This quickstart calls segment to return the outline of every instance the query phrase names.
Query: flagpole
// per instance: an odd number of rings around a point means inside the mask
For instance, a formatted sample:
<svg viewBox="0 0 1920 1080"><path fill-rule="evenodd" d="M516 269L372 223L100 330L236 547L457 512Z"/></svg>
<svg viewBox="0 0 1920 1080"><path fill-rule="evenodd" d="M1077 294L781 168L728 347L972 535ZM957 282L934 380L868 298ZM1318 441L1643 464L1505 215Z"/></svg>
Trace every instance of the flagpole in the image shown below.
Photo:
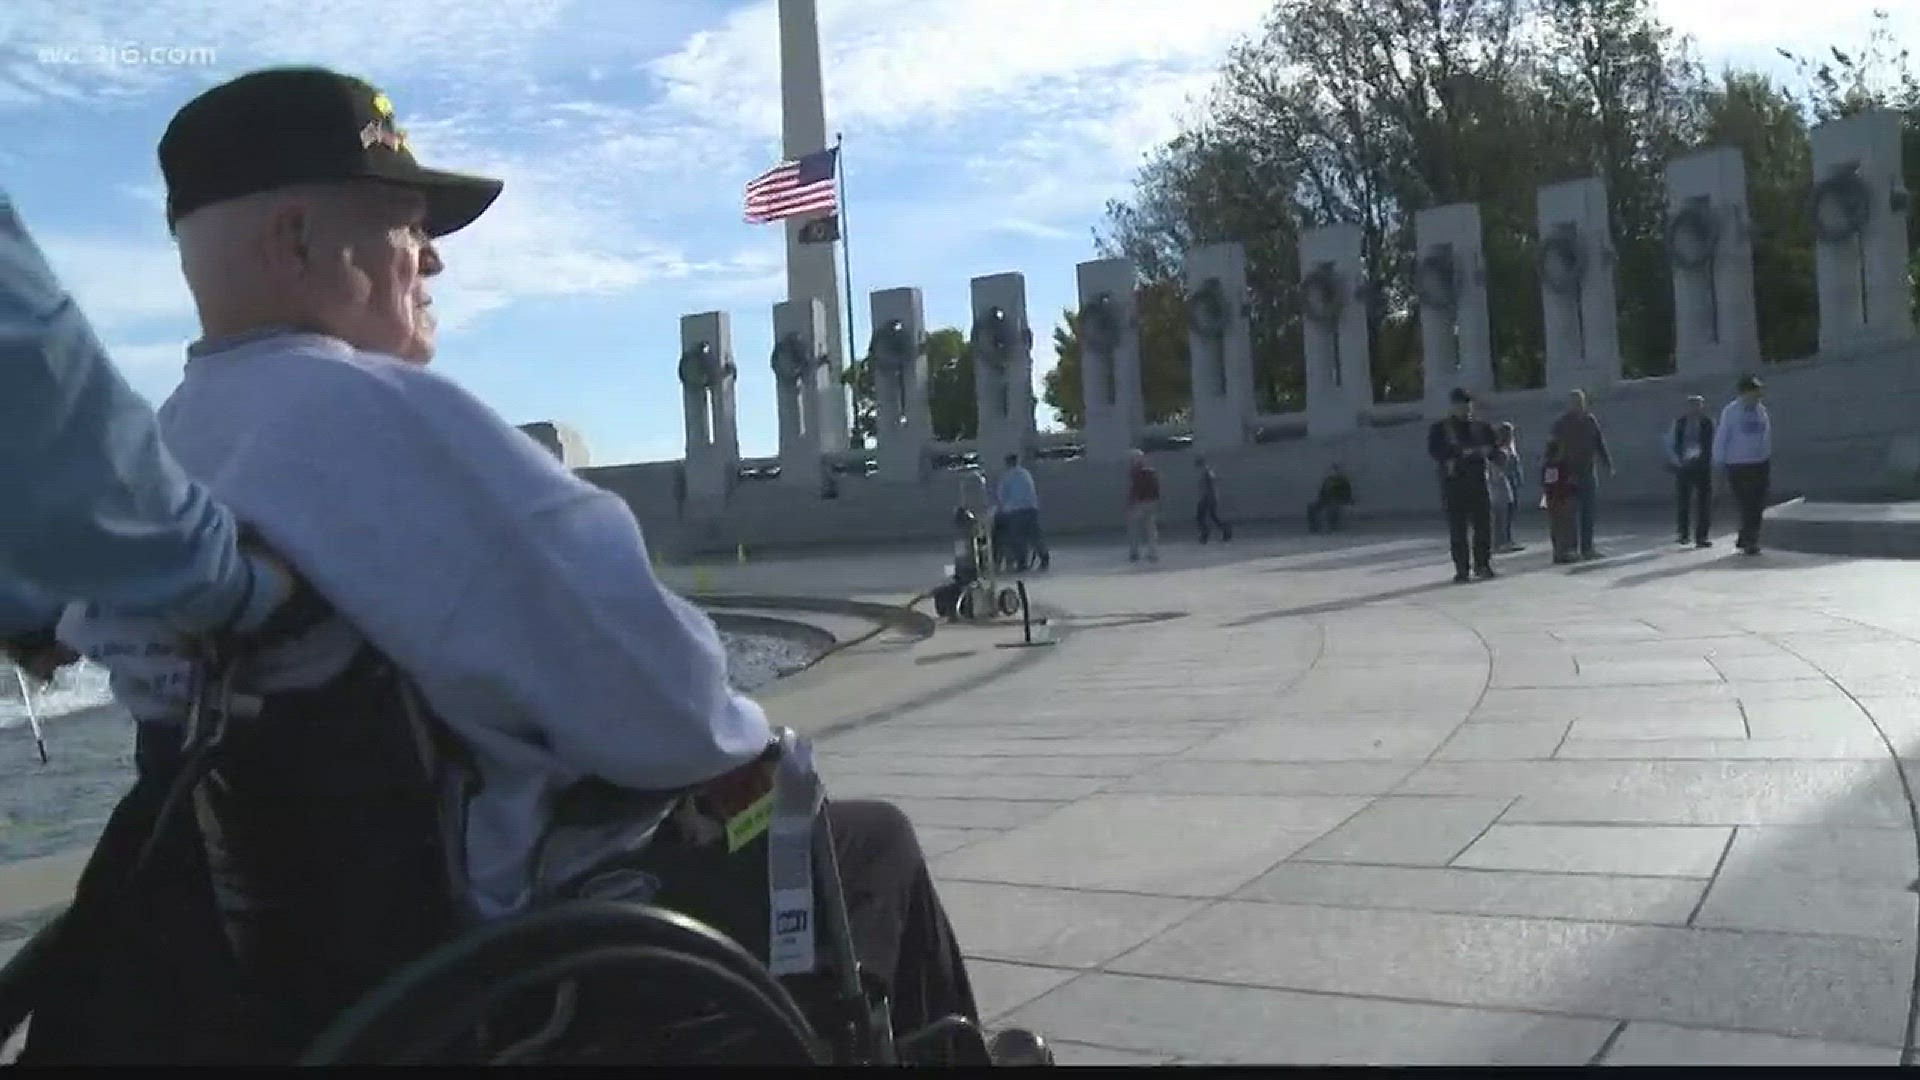
<svg viewBox="0 0 1920 1080"><path fill-rule="evenodd" d="M839 222L839 239L842 256L846 311L845 319L848 347L847 361L849 368L858 358L854 322L853 292L851 279L850 254L845 177L845 167L842 135L836 131L836 181L839 186L838 210ZM851 426L847 434L851 436Z"/></svg>

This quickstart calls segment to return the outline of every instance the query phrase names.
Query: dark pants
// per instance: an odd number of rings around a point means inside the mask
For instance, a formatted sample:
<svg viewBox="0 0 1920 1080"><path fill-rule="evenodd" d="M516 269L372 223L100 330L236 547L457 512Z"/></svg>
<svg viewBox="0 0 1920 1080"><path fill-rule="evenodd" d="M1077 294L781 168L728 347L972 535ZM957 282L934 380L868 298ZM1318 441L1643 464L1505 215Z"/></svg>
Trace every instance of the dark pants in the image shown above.
<svg viewBox="0 0 1920 1080"><path fill-rule="evenodd" d="M1444 505L1447 518L1452 559L1457 571L1463 575L1474 569L1488 569L1491 565L1491 505L1485 480L1477 480L1464 485L1449 485L1444 492ZM1471 528L1471 563L1469 559L1469 532Z"/></svg>
<svg viewBox="0 0 1920 1080"><path fill-rule="evenodd" d="M1676 473L1677 531L1679 540L1684 543L1690 539L1700 542L1708 539L1711 529L1712 478L1710 468L1703 464L1679 468Z"/></svg>
<svg viewBox="0 0 1920 1080"><path fill-rule="evenodd" d="M1728 465L1726 469L1728 485L1739 508L1740 523L1737 544L1742 549L1758 550L1764 509L1766 508L1770 481L1770 461L1752 464Z"/></svg>
<svg viewBox="0 0 1920 1080"><path fill-rule="evenodd" d="M1217 528L1223 541L1231 539L1232 527L1219 517L1217 496L1211 495L1204 495L1200 497L1196 511L1196 521L1199 539L1203 543L1208 542L1210 535L1210 522L1212 528Z"/></svg>
<svg viewBox="0 0 1920 1080"><path fill-rule="evenodd" d="M890 989L892 1025L896 1034L906 1035L950 1014L979 1020L979 1012L953 928L939 900L911 823L896 806L876 801L831 802L827 808L856 954L863 967L881 978Z"/></svg>
<svg viewBox="0 0 1920 1080"><path fill-rule="evenodd" d="M1595 551L1595 514L1597 503L1597 467L1591 463L1583 468L1575 468L1575 507L1577 519L1578 548L1581 554L1588 555Z"/></svg>
<svg viewBox="0 0 1920 1080"><path fill-rule="evenodd" d="M1340 527L1340 520L1343 509L1343 503L1321 500L1317 500L1308 507L1309 529L1313 532L1320 532L1323 528L1329 531L1338 531Z"/></svg>
<svg viewBox="0 0 1920 1080"><path fill-rule="evenodd" d="M994 561L998 567L1009 567L1024 559L1023 548L1018 539L1016 530L1009 514L1003 513L995 517L991 530L991 540L993 548Z"/></svg>
<svg viewBox="0 0 1920 1080"><path fill-rule="evenodd" d="M1050 553L1042 536L1037 507L1007 511L1005 515L1008 521L1009 544L1012 550L1017 552L1016 564L1024 568L1027 564L1046 565L1050 563Z"/></svg>
<svg viewBox="0 0 1920 1080"><path fill-rule="evenodd" d="M826 811L854 954L862 969L887 987L893 1031L903 1037L951 1014L979 1020L978 1008L955 933L939 900L911 823L897 807L883 801L829 801ZM706 845L665 844L640 860L664 885L652 902L708 923L764 959L768 942L768 832L730 852Z"/></svg>
<svg viewBox="0 0 1920 1080"><path fill-rule="evenodd" d="M1555 564L1573 561L1578 557L1577 529L1577 512L1571 495L1550 498L1547 510L1552 557Z"/></svg>
<svg viewBox="0 0 1920 1080"><path fill-rule="evenodd" d="M185 730L183 725L167 723L146 722L136 724L136 771L139 776L174 775L183 758L182 752Z"/></svg>

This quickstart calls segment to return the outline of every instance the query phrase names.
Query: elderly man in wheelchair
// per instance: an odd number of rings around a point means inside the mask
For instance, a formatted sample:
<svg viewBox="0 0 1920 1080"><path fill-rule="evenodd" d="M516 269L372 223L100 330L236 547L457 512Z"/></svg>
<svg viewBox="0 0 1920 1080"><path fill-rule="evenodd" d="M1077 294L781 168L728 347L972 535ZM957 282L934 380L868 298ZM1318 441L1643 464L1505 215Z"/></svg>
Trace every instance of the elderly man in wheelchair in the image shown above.
<svg viewBox="0 0 1920 1080"><path fill-rule="evenodd" d="M321 68L255 72L204 92L177 114L159 145L169 216L204 332L159 419L168 448L302 584L257 633L211 638L70 605L57 637L109 669L115 695L141 725L140 775L107 824L66 910L0 973L0 1040L27 1020L22 1063L647 1062L1048 1064L1044 1042L1014 1029L986 1039L958 946L906 817L882 802L827 803L806 745L732 688L713 623L656 579L636 520L619 497L588 483L428 364L435 350L425 283L443 267L434 242L480 216L502 185L416 166L386 94Z"/></svg>

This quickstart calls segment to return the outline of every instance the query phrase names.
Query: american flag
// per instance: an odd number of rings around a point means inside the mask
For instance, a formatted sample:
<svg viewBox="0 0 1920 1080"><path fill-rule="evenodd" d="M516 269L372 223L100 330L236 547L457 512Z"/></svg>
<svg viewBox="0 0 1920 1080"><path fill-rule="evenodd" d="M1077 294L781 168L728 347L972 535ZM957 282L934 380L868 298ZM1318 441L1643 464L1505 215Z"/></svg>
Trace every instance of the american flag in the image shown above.
<svg viewBox="0 0 1920 1080"><path fill-rule="evenodd" d="M751 224L762 224L807 214L836 212L837 208L835 177L838 147L831 147L795 160L784 161L748 183L745 190L745 220Z"/></svg>

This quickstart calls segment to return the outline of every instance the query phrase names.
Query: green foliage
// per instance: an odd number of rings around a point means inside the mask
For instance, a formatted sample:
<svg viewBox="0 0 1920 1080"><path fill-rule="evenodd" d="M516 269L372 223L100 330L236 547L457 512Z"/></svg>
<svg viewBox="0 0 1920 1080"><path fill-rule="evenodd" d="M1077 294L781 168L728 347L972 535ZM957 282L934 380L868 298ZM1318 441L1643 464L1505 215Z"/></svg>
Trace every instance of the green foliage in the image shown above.
<svg viewBox="0 0 1920 1080"><path fill-rule="evenodd" d="M1147 423L1191 419L1190 340L1188 334L1184 293L1177 281L1163 280L1141 286L1134 295L1141 331L1140 345L1144 409ZM1052 336L1056 362L1043 380L1043 400L1054 409L1058 421L1067 428L1078 429L1084 426L1083 363L1077 311L1067 309Z"/></svg>
<svg viewBox="0 0 1920 1080"><path fill-rule="evenodd" d="M929 405L934 436L939 441L973 440L978 435L978 422L973 358L964 332L949 326L928 332L925 346L929 378ZM871 357L851 362L842 374L842 381L850 387L853 404L852 437L856 446L870 446L876 430L876 401Z"/></svg>
<svg viewBox="0 0 1920 1080"><path fill-rule="evenodd" d="M1337 222L1357 223L1364 230L1376 400L1412 399L1421 394L1418 304L1411 285L1417 210L1473 202L1482 210L1496 378L1502 387L1538 386L1544 378L1544 339L1538 277L1537 192L1542 184L1597 175L1607 183L1625 373L1630 377L1667 373L1674 365L1673 297L1666 242L1665 168L1674 157L1709 145L1740 148L1748 171L1763 355L1774 361L1806 356L1815 349L1818 320L1807 197L1811 182L1809 125L1870 106L1895 108L1907 116L1907 175L1920 175L1920 86L1884 20L1864 48L1799 61L1804 88L1795 93L1749 71L1708 79L1687 46L1656 20L1650 0L1277 0L1261 31L1234 48L1197 115L1178 136L1149 154L1127 199L1108 205L1101 254L1131 258L1142 276L1143 371L1150 421L1180 415L1187 370L1184 313L1177 301L1186 250L1230 239L1247 245L1257 396L1266 412L1302 407L1304 386L1296 245L1301 231ZM1055 334L1056 367L1043 396L1069 427L1081 423L1077 332L1070 312ZM1920 213L1910 218L1920 251Z"/></svg>

